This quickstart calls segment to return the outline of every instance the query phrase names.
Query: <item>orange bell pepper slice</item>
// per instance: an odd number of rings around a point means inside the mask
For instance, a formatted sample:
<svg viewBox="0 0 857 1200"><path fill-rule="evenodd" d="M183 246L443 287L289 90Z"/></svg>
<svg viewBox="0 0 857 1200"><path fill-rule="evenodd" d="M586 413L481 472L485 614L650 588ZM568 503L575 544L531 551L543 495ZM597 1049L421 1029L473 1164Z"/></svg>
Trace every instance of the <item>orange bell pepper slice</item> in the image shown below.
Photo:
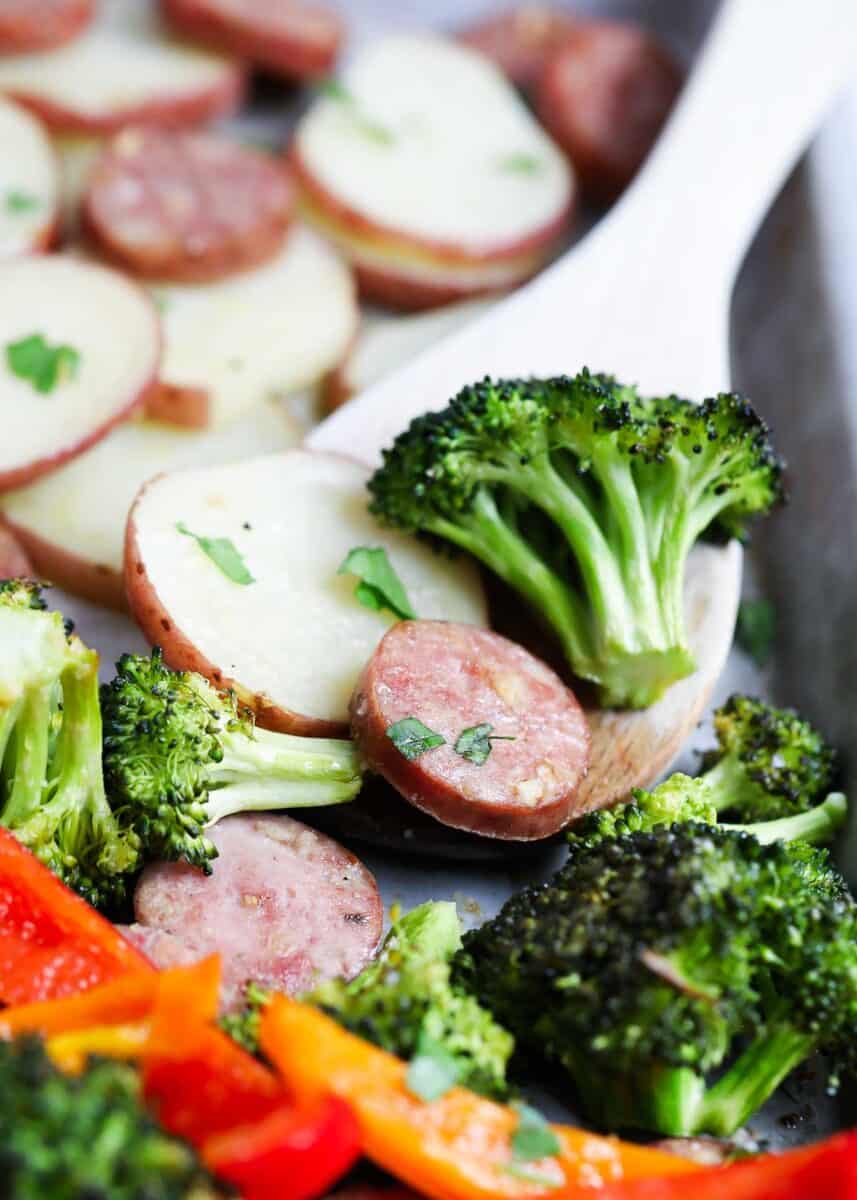
<svg viewBox="0 0 857 1200"><path fill-rule="evenodd" d="M531 1200L542 1196L565 1200L615 1181L699 1171L699 1166L666 1153L627 1144L570 1127L554 1126L562 1152L539 1162L515 1165L510 1144L519 1119L513 1110L456 1087L430 1104L415 1097L406 1086L407 1064L342 1029L335 1021L309 1006L278 996L267 1009L261 1023L261 1046L298 1103L332 1092L351 1105L360 1126L366 1156L431 1200Z"/></svg>
<svg viewBox="0 0 857 1200"><path fill-rule="evenodd" d="M163 976L153 969L132 972L83 992L61 998L26 1004L0 1010L0 1037L7 1040L24 1034L33 1033L48 1038L100 1026L109 1026L143 1020L149 1015Z"/></svg>
<svg viewBox="0 0 857 1200"><path fill-rule="evenodd" d="M72 995L132 971L154 970L149 961L104 918L62 883L8 832L0 827L0 1003L16 1005Z"/></svg>

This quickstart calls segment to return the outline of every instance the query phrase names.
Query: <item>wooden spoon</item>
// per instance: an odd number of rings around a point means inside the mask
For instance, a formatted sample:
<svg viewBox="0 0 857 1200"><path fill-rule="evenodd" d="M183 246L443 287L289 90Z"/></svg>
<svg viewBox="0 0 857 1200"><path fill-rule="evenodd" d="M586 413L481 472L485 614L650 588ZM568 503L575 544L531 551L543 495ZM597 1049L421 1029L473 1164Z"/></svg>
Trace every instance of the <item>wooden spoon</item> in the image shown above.
<svg viewBox="0 0 857 1200"><path fill-rule="evenodd" d="M540 277L456 335L449 337L347 404L310 433L308 445L377 462L380 451L418 413L443 406L460 387L483 376L573 373L583 366L612 373L652 394L676 392L700 399L729 386L729 308L734 279L752 235L782 181L857 62L857 8L853 0L778 0L726 0L671 120L634 185L592 233ZM687 565L686 604L690 638L699 666L694 675L672 687L659 703L642 712L592 711L593 765L581 796L581 808L601 807L625 795L631 786L648 784L668 767L700 717L731 646L740 588L741 550L735 543L727 548L696 547Z"/></svg>

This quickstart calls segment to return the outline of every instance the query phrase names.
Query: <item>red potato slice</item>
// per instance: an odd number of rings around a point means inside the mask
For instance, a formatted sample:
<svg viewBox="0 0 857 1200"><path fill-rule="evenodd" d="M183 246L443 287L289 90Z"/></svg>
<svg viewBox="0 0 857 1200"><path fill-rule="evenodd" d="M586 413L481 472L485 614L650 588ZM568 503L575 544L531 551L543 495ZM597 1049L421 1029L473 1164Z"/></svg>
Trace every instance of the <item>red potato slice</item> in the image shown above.
<svg viewBox="0 0 857 1200"><path fill-rule="evenodd" d="M545 65L537 90L536 106L543 123L574 163L584 193L597 203L613 200L630 182L656 140L683 83L683 71L665 47L648 32L632 24L612 22L579 22Z"/></svg>
<svg viewBox="0 0 857 1200"><path fill-rule="evenodd" d="M448 621L402 621L389 630L366 665L350 702L351 730L367 765L416 807L454 828L506 840L537 840L558 832L577 815L576 795L589 765L590 739L586 718L574 695L547 665L517 644L486 630ZM443 741L418 754L399 746L390 731L414 718ZM479 728L498 739L477 747L465 745L459 738Z"/></svg>
<svg viewBox="0 0 857 1200"><path fill-rule="evenodd" d="M59 189L59 173L56 157L46 134L40 123L21 107L9 101L0 99L0 258L48 249L55 239L58 229Z"/></svg>
<svg viewBox="0 0 857 1200"><path fill-rule="evenodd" d="M271 156L218 136L129 126L110 141L89 176L83 207L83 228L101 255L138 277L151 277L181 282L209 282L240 272L272 259L281 247L293 214L294 191L285 169Z"/></svg>
<svg viewBox="0 0 857 1200"><path fill-rule="evenodd" d="M123 573L124 536L127 515L141 486L159 472L236 461L290 448L300 443L300 432L279 403L266 401L251 413L226 428L196 434L148 421L132 420L113 430L106 438L84 454L28 486L0 497L0 508L8 526L31 557L39 576L98 604L120 610L126 607Z"/></svg>
<svg viewBox="0 0 857 1200"><path fill-rule="evenodd" d="M226 1011L241 1007L244 986L249 980L294 996L336 976L349 979L359 973L377 950L382 931L383 907L374 876L353 854L328 837L285 815L231 815L208 832L218 851L210 877L184 863L158 863L145 868L133 897L137 923L122 931L159 966L172 966L220 953L222 962L221 1007Z"/></svg>
<svg viewBox="0 0 857 1200"><path fill-rule="evenodd" d="M331 411L399 366L410 361L423 351L444 337L457 331L490 309L490 301L476 300L448 306L417 315L394 317L364 317L357 336L352 342L345 357L325 379L322 396L326 409Z"/></svg>
<svg viewBox="0 0 857 1200"><path fill-rule="evenodd" d="M326 75L335 64L344 34L343 21L337 13L325 5L296 0L161 0L163 13L176 29L193 40L245 59L254 65L289 78L311 78Z"/></svg>
<svg viewBox="0 0 857 1200"><path fill-rule="evenodd" d="M34 567L25 552L10 530L0 525L0 579L24 577L34 577Z"/></svg>
<svg viewBox="0 0 857 1200"><path fill-rule="evenodd" d="M71 43L55 50L0 58L0 92L12 96L41 117L55 133L104 135L136 122L179 127L199 124L234 110L242 97L243 69L231 60L173 42L165 36L151 0L102 0L98 21Z"/></svg>
<svg viewBox="0 0 857 1200"><path fill-rule="evenodd" d="M551 52L559 46L575 24L567 11L549 4L535 2L524 4L478 22L458 32L458 39L464 44L489 58L516 87L529 91L536 83Z"/></svg>
<svg viewBox="0 0 857 1200"><path fill-rule="evenodd" d="M298 126L291 154L308 218L318 223L355 263L365 295L416 308L513 286L535 272L555 248L571 217L575 188L571 170L499 71L481 56L453 42L427 35L396 35L376 42L350 65L339 88L317 100Z"/></svg>
<svg viewBox="0 0 857 1200"><path fill-rule="evenodd" d="M352 273L339 255L316 234L300 224L293 229L280 253L270 262L234 277L209 284L156 284L151 288L161 315L165 347L160 379L169 392L154 393L150 414L192 427L225 425L253 409L269 394L285 396L313 386L342 358L357 329L359 317Z"/></svg>
<svg viewBox="0 0 857 1200"><path fill-rule="evenodd" d="M95 0L0 0L0 54L18 54L55 48L71 41L80 34L91 21L95 14Z"/></svg>
<svg viewBox="0 0 857 1200"><path fill-rule="evenodd" d="M156 310L147 295L126 277L108 268L62 256L40 256L0 262L0 355L0 492L17 488L53 470L99 441L115 426L143 404L157 377L161 351L160 330ZM22 343L37 337L42 339L42 354L63 351L66 358L40 392L31 373L27 375L15 353L28 353Z"/></svg>
<svg viewBox="0 0 857 1200"><path fill-rule="evenodd" d="M169 665L200 671L218 686L232 686L265 727L309 735L338 736L347 730L349 697L365 662L395 618L362 606L355 596L356 579L336 573L351 548L384 546L417 614L485 624L487 611L478 574L469 562L446 559L412 538L380 529L369 515L365 488L368 470L342 457L295 450L231 466L172 473L154 480L142 490L132 510L127 529L125 575L130 609L147 639L162 646ZM199 536L229 538L255 581L243 587L224 574L195 541L176 530L178 521Z"/></svg>

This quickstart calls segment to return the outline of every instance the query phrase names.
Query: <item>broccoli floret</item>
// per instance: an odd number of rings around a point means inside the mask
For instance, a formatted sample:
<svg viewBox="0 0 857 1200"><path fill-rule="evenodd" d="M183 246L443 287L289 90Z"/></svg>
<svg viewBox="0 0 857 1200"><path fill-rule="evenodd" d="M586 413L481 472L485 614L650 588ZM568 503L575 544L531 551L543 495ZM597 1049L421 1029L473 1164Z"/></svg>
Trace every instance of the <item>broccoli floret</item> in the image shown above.
<svg viewBox="0 0 857 1200"><path fill-rule="evenodd" d="M0 586L0 822L67 884L99 907L113 903L124 895L128 875L140 866L139 842L111 810L105 795L101 764L101 715L99 706L98 655L69 633L60 613L45 611L37 588L26 581L8 581Z"/></svg>
<svg viewBox="0 0 857 1200"><path fill-rule="evenodd" d="M836 768L835 752L812 726L791 709L779 709L749 696L733 695L714 715L714 727L718 745L703 756L703 776L713 793L718 811L732 815L743 822L765 821L802 813L813 805L830 788Z"/></svg>
<svg viewBox="0 0 857 1200"><path fill-rule="evenodd" d="M418 907L394 922L377 959L349 984L339 979L325 983L303 999L317 1004L352 1031L401 1058L410 1060L428 1039L456 1063L459 1083L472 1090L498 1099L508 1094L506 1067L514 1046L513 1039L473 997L450 985L450 962L461 946L461 931L455 905L450 902L429 902Z"/></svg>
<svg viewBox="0 0 857 1200"><path fill-rule="evenodd" d="M232 693L217 692L203 676L191 671L175 671L166 666L157 647L149 657L126 654L118 661L116 678L102 688L101 701L104 723L104 769L109 795L139 836L148 857L165 861L184 860L208 872L217 850L204 831L226 816L240 812L329 805L350 801L360 791L362 776L357 750L350 741L292 736L260 729Z"/></svg>
<svg viewBox="0 0 857 1200"><path fill-rule="evenodd" d="M766 512L782 498L781 467L769 444L767 427L744 399L724 393L699 405L678 398L642 399L630 388L584 370L574 378L486 381L464 389L445 410L420 416L396 439L369 483L372 512L387 524L454 545L472 554L523 595L558 635L573 671L597 684L603 705L645 707L695 668L684 623L684 573L689 549L708 530L742 537L749 517Z"/></svg>
<svg viewBox="0 0 857 1200"><path fill-rule="evenodd" d="M591 847L604 840L638 832L649 832L660 827L677 823L700 822L749 833L763 843L804 841L813 844L829 842L844 824L847 814L847 799L840 793L832 793L815 807L788 817L739 825L719 822L718 796L705 777L695 779L677 772L653 790L633 789L631 802L587 815L574 825L567 835L568 844Z"/></svg>
<svg viewBox="0 0 857 1200"><path fill-rule="evenodd" d="M2 1195L22 1200L163 1200L202 1200L217 1194L190 1146L165 1134L143 1108L137 1073L125 1064L92 1061L81 1076L63 1076L51 1064L38 1039L25 1039L0 1046L0 1175Z"/></svg>
<svg viewBox="0 0 857 1200"><path fill-rule="evenodd" d="M239 1010L225 1014L219 1020L220 1027L244 1049L257 1057L260 1052L260 1030L263 1013L276 993L250 980L244 987L244 1004Z"/></svg>
<svg viewBox="0 0 857 1200"><path fill-rule="evenodd" d="M453 973L526 1047L560 1064L570 1073L588 1117L607 1128L639 1127L677 1136L705 1133L727 1137L740 1127L795 1067L817 1049L829 1053L838 1066L857 1066L857 909L820 853L802 842L797 856L782 842L765 845L745 833L692 822L573 847L569 862L546 884L515 895L492 921L466 936Z"/></svg>

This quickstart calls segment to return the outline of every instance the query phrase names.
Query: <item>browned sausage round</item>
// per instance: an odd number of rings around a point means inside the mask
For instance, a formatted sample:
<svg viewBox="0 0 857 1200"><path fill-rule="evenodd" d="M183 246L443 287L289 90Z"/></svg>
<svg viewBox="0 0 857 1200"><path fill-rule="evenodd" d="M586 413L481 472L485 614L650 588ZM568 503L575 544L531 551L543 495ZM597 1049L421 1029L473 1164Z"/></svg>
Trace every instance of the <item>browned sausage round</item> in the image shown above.
<svg viewBox="0 0 857 1200"><path fill-rule="evenodd" d="M400 621L383 638L361 676L351 702L352 732L370 769L384 776L408 801L452 827L508 840L530 840L546 837L564 827L575 814L575 793L588 767L589 735L586 719L573 694L553 671L523 648L498 635L472 626L439 621ZM419 753L420 732L414 720L444 741Z"/></svg>
<svg viewBox="0 0 857 1200"><path fill-rule="evenodd" d="M83 207L83 228L102 254L136 275L179 281L209 281L258 265L273 256L281 245L293 212L293 189L283 166L264 154L218 137L145 128L128 128L113 138L91 172Z"/></svg>
<svg viewBox="0 0 857 1200"><path fill-rule="evenodd" d="M241 1003L243 985L249 980L292 994L303 992L322 980L340 976L351 978L365 966L379 945L384 914L375 879L360 861L336 842L285 815L242 815L225 818L208 833L219 852L209 876L183 863L156 864L145 869L133 899L138 923L122 930L158 966L178 965L219 952L223 963L222 1007L230 1010Z"/></svg>
<svg viewBox="0 0 857 1200"><path fill-rule="evenodd" d="M460 41L492 60L515 86L527 91L535 85L550 53L558 47L573 27L574 22L568 13L549 4L534 2L525 4L479 22L459 32L458 37Z"/></svg>
<svg viewBox="0 0 857 1200"><path fill-rule="evenodd" d="M597 202L612 200L629 183L650 150L681 88L682 70L664 47L649 34L633 25L608 22L588 22L577 25L546 63L538 88L536 105L542 122L573 161L585 194Z"/></svg>
<svg viewBox="0 0 857 1200"><path fill-rule="evenodd" d="M176 29L194 39L235 55L272 72L294 78L317 77L328 73L336 62L343 35L343 24L338 14L323 5L301 0L161 0L163 12Z"/></svg>
<svg viewBox="0 0 857 1200"><path fill-rule="evenodd" d="M92 20L95 10L95 0L0 0L0 54L19 54L52 49L73 40Z"/></svg>

